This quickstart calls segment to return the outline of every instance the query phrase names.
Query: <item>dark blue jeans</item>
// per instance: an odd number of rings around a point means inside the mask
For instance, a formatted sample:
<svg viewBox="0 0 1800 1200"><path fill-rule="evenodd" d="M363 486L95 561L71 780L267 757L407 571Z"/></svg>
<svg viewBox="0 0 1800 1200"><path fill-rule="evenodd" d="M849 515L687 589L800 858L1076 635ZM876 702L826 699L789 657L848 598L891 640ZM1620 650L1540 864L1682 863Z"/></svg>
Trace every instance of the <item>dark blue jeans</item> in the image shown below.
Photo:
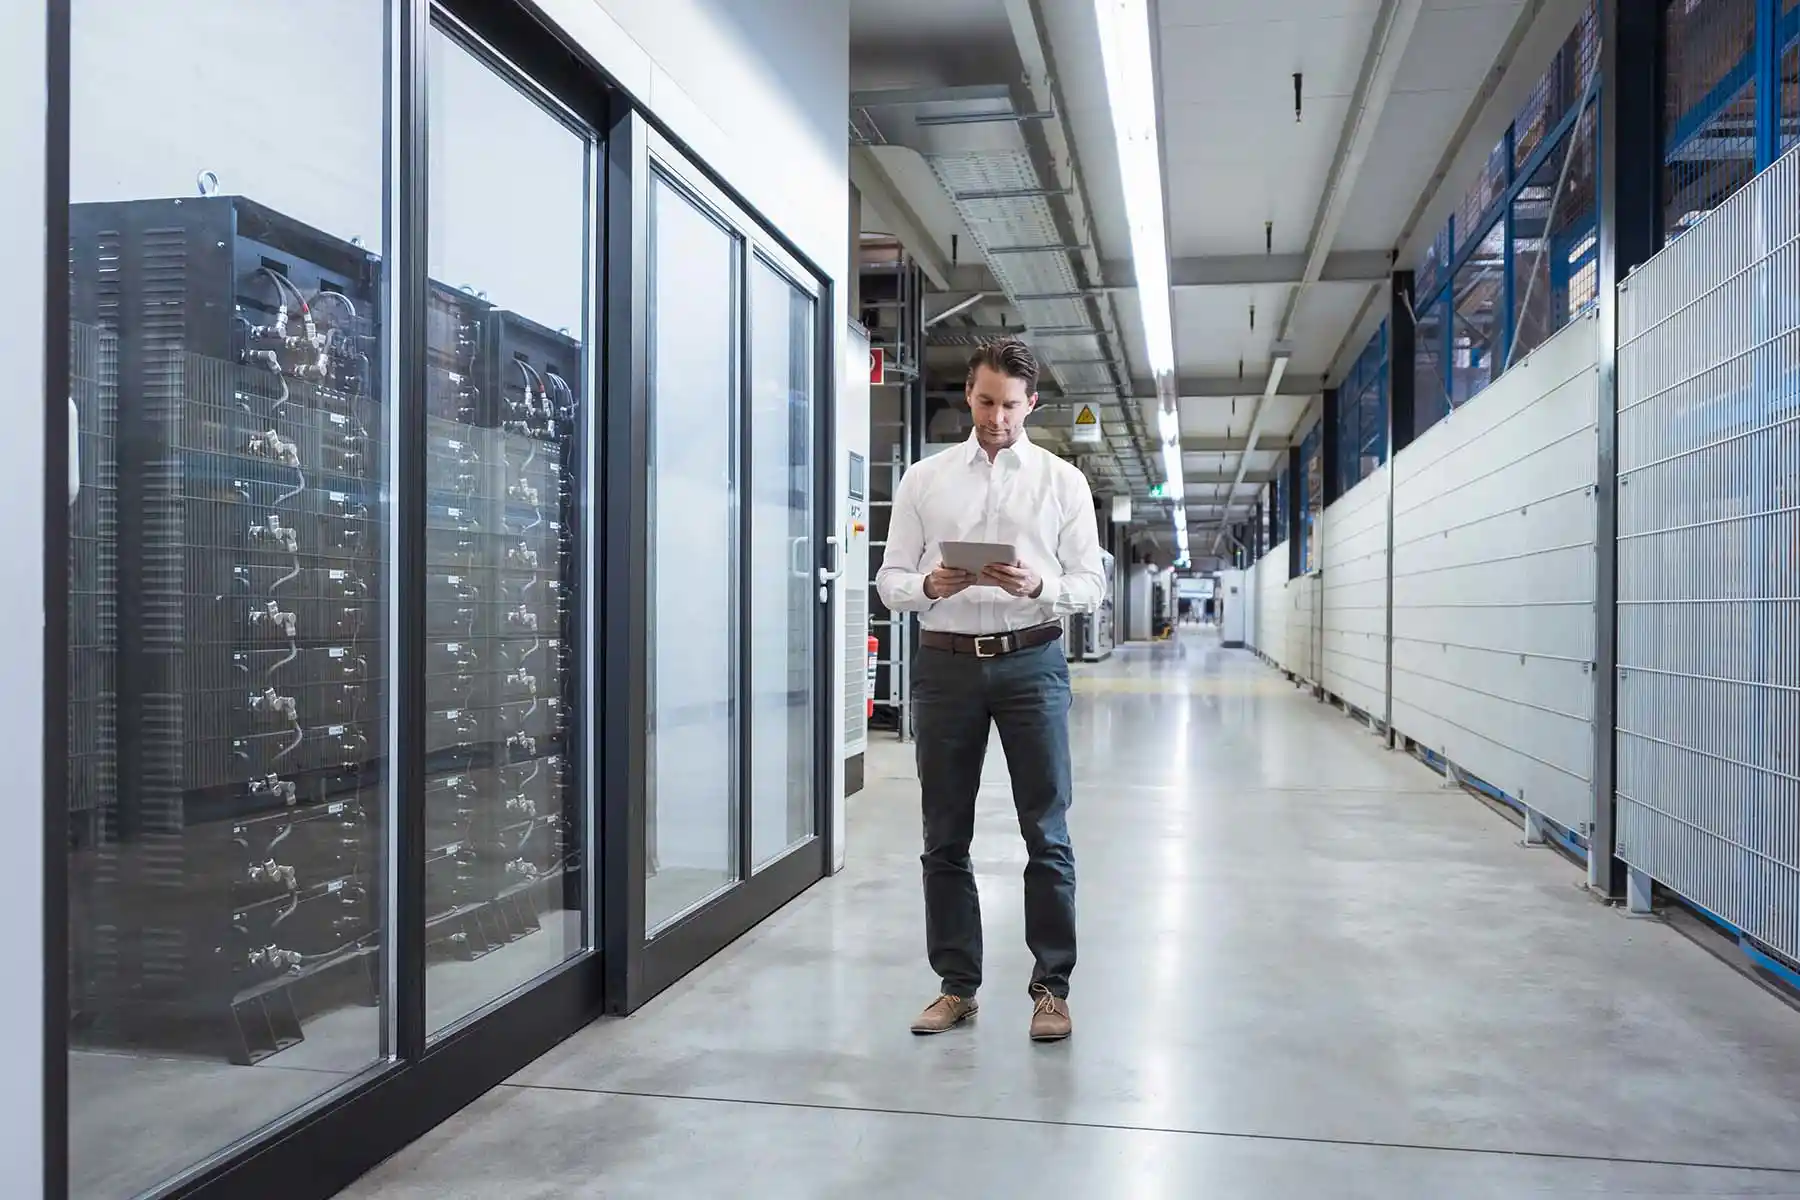
<svg viewBox="0 0 1800 1200"><path fill-rule="evenodd" d="M982 931L977 888L970 857L977 798L991 726L998 728L1009 771L1018 822L1029 856L1024 875L1026 942L1035 959L1032 981L1065 998L1076 959L1075 867L1066 818L1073 794L1067 714L1071 703L1068 667L1060 641L991 660L922 648L913 673L917 767L921 783L924 851L922 857L929 961L948 995L974 996L982 981Z"/></svg>

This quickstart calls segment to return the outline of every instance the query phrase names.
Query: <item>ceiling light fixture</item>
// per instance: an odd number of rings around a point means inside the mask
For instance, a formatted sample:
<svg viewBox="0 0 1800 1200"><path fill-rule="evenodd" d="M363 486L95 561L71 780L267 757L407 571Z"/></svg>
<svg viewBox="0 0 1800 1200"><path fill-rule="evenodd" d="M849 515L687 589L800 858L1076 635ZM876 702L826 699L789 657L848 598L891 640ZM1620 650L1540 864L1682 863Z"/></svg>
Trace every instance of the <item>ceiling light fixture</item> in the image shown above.
<svg viewBox="0 0 1800 1200"><path fill-rule="evenodd" d="M1162 169L1157 125L1156 80L1147 0L1095 0L1095 10L1126 213L1147 359L1159 399L1158 430L1166 481L1165 496L1171 503L1173 527L1180 559L1187 560L1188 536L1178 406Z"/></svg>
<svg viewBox="0 0 1800 1200"><path fill-rule="evenodd" d="M1156 115L1155 78L1147 0L1094 0L1101 50L1128 221L1135 276L1150 368L1160 383L1175 370L1161 166Z"/></svg>

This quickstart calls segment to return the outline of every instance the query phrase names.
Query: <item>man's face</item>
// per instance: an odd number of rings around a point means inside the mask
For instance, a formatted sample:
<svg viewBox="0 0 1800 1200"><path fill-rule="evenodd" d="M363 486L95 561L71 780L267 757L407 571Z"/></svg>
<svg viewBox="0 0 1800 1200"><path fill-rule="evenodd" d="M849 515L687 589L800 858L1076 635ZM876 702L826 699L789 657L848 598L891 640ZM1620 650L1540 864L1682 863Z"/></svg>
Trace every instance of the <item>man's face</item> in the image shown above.
<svg viewBox="0 0 1800 1200"><path fill-rule="evenodd" d="M966 393L974 420L978 443L992 454L1013 445L1023 432L1027 417L1036 408L1037 396L1028 392L1025 382L983 365L967 386Z"/></svg>

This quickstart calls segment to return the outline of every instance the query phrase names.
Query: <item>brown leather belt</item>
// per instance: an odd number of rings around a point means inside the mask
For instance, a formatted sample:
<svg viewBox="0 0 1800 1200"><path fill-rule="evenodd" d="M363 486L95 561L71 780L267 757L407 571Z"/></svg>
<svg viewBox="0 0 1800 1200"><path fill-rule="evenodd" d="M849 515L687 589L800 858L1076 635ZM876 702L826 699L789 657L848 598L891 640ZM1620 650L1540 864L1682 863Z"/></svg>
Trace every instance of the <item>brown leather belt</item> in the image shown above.
<svg viewBox="0 0 1800 1200"><path fill-rule="evenodd" d="M1063 630L1060 623L1050 623L1002 634L974 636L932 631L921 631L920 644L925 648L972 656L983 659L1000 657L1047 644L1061 638Z"/></svg>

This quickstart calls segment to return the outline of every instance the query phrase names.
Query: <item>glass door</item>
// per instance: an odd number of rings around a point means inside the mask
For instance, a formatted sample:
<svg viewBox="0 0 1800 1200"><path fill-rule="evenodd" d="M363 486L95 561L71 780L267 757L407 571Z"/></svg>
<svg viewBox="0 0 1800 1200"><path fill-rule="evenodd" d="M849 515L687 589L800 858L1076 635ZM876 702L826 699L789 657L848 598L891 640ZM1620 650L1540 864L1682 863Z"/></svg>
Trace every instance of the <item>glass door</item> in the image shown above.
<svg viewBox="0 0 1800 1200"><path fill-rule="evenodd" d="M766 257L756 253L749 266L749 571L748 689L751 870L759 871L816 835L815 768L819 705L813 691L818 650L813 633L818 611L815 545L814 453L817 303Z"/></svg>
<svg viewBox="0 0 1800 1200"><path fill-rule="evenodd" d="M646 548L644 639L643 746L641 827L627 828L636 858L620 861L638 907L626 936L625 996L613 1002L629 1010L822 876L825 868L824 809L829 678L823 654L833 608L833 540L821 523L821 466L827 462L822 404L821 290L814 274L782 249L747 212L673 149L636 125L630 159L647 236L639 334L627 343L643 357Z"/></svg>

